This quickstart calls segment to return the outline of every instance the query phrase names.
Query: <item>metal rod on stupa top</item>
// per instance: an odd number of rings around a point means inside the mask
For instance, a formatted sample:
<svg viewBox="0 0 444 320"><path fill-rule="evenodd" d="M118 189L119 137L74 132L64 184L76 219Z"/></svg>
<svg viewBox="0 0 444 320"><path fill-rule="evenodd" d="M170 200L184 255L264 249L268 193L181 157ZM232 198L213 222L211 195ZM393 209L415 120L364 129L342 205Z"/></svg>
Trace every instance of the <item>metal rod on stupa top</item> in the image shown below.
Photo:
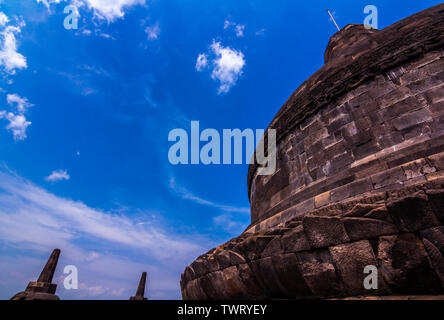
<svg viewBox="0 0 444 320"><path fill-rule="evenodd" d="M340 30L340 29L335 20L333 17L333 16L329 10L330 9L326 9L331 18L338 30L339 32Z"/></svg>
<svg viewBox="0 0 444 320"><path fill-rule="evenodd" d="M60 249L54 249L44 268L41 273L38 279L38 283L39 282L51 283L56 269L58 260L60 255Z"/></svg>

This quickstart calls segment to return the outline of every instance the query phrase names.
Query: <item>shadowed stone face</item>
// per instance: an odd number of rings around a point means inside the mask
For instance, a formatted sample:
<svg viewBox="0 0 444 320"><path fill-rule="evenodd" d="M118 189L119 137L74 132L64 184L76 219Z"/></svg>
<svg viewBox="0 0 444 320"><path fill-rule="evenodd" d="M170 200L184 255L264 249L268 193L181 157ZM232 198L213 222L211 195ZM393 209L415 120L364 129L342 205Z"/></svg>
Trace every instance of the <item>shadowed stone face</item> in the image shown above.
<svg viewBox="0 0 444 320"><path fill-rule="evenodd" d="M271 176L257 176L257 166L250 165L248 176L248 190L251 207L251 224L243 234L201 256L186 269L181 281L183 299L284 298L324 298L362 295L429 294L444 294L444 253L443 249L444 197L444 5L441 4L407 18L382 30L368 30L358 25L349 25L332 37L325 53L325 65L302 84L290 97L268 127L277 131L277 171ZM378 290L364 289L364 267L372 264L378 272Z"/></svg>
<svg viewBox="0 0 444 320"><path fill-rule="evenodd" d="M130 300L146 300L148 299L144 297L145 293L146 280L147 274L146 272L143 272L141 278L136 292L136 296L130 297Z"/></svg>
<svg viewBox="0 0 444 320"><path fill-rule="evenodd" d="M20 292L10 299L13 300L59 300L59 297L55 295L57 285L51 283L56 269L58 260L60 255L60 249L55 249L52 253L41 273L37 281L31 281L24 292Z"/></svg>

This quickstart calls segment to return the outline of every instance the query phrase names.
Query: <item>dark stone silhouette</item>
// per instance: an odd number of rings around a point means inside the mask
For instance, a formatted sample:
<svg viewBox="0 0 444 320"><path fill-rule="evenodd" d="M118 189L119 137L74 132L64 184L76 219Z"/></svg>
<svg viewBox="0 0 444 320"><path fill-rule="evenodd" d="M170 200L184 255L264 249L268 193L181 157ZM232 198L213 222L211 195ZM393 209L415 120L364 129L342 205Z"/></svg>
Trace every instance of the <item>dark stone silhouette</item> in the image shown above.
<svg viewBox="0 0 444 320"><path fill-rule="evenodd" d="M52 253L40 275L37 282L31 281L24 292L17 293L11 300L59 300L59 297L55 295L57 285L51 283L56 269L58 260L60 255L60 249L55 249Z"/></svg>
<svg viewBox="0 0 444 320"><path fill-rule="evenodd" d="M145 292L146 280L147 273L145 272L143 272L137 289L136 296L134 296L130 297L130 300L146 300L148 299L144 297Z"/></svg>

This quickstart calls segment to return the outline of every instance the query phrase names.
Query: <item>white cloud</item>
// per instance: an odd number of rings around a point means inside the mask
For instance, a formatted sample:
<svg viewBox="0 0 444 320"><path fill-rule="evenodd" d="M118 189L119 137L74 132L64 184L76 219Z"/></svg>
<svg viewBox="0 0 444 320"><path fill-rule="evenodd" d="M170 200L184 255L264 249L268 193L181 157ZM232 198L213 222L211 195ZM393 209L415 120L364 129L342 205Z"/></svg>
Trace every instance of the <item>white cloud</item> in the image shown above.
<svg viewBox="0 0 444 320"><path fill-rule="evenodd" d="M145 4L145 0L79 0L85 2L89 8L94 10L94 14L100 19L104 19L109 22L113 22L117 19L124 17L124 10L129 7L140 4Z"/></svg>
<svg viewBox="0 0 444 320"><path fill-rule="evenodd" d="M236 36L239 37L243 37L244 35L245 26L243 25L237 25L235 29L236 33Z"/></svg>
<svg viewBox="0 0 444 320"><path fill-rule="evenodd" d="M222 46L220 42L213 41L212 45L210 47L211 50L216 57L213 61L213 65L214 65L211 77L216 80L220 81L219 93L225 93L229 91L233 85L235 85L240 75L242 75L242 70L245 65L244 54L240 51L238 51L227 46L227 47Z"/></svg>
<svg viewBox="0 0 444 320"><path fill-rule="evenodd" d="M160 32L160 30L159 23L154 24L156 25L146 27L145 30L146 34L147 33L149 41L150 40L154 40L158 39Z"/></svg>
<svg viewBox="0 0 444 320"><path fill-rule="evenodd" d="M224 25L224 29L228 29L230 26L235 25L234 23L228 20L225 20Z"/></svg>
<svg viewBox="0 0 444 320"><path fill-rule="evenodd" d="M27 99L28 98L23 98L21 97L17 94L7 94L7 103L12 106L15 105L18 112L21 114L25 113L27 110L29 108L33 106Z"/></svg>
<svg viewBox="0 0 444 320"><path fill-rule="evenodd" d="M15 114L11 112L1 111L0 112L0 119L5 119L9 121L9 123L6 127L6 129L11 131L13 134L15 140L22 140L26 139L27 135L26 134L26 130L31 124L31 122L27 121L26 117L24 115L20 114Z"/></svg>
<svg viewBox="0 0 444 320"><path fill-rule="evenodd" d="M38 4L39 3L43 3L49 10L51 4L57 4L63 1L66 1L64 0L36 0Z"/></svg>
<svg viewBox="0 0 444 320"><path fill-rule="evenodd" d="M242 69L245 65L244 55L241 51L233 49L228 46L226 47L222 46L220 42L213 41L210 47L210 53L212 56L212 73L211 78L220 82L218 93L227 93L236 83L238 79L243 73ZM199 54L196 63L196 70L201 71L209 64L208 55L204 54Z"/></svg>
<svg viewBox="0 0 444 320"><path fill-rule="evenodd" d="M0 12L0 26L5 26L9 21L8 17L2 12Z"/></svg>
<svg viewBox="0 0 444 320"><path fill-rule="evenodd" d="M70 175L68 174L66 170L55 170L57 171L53 171L49 176L45 177L45 180L51 182L57 182L63 180L68 180L70 179Z"/></svg>
<svg viewBox="0 0 444 320"><path fill-rule="evenodd" d="M25 98L23 98L16 94L7 94L6 100L9 105L13 107L15 106L16 112L9 111L0 111L0 119L5 119L10 122L6 127L6 129L12 132L15 140L24 140L27 136L26 132L27 128L31 125L31 122L27 121L25 114L28 108L29 108L33 105Z"/></svg>
<svg viewBox="0 0 444 320"><path fill-rule="evenodd" d="M196 62L196 69L197 71L201 71L203 68L207 67L208 63L208 56L205 54L199 54L199 55Z"/></svg>
<svg viewBox="0 0 444 320"><path fill-rule="evenodd" d="M144 5L146 0L71 0L70 2L74 5L79 8L85 6L89 9L94 11L94 14L98 19L105 20L108 22L114 22L116 19L123 18L125 13L125 9L137 5ZM39 3L43 3L49 10L51 5L52 4L57 4L62 2L68 2L68 0L35 0Z"/></svg>
<svg viewBox="0 0 444 320"><path fill-rule="evenodd" d="M224 24L224 28L225 30L230 28L233 27L236 35L238 37L243 37L244 35L245 25L239 24L236 23L228 20L225 20Z"/></svg>
<svg viewBox="0 0 444 320"><path fill-rule="evenodd" d="M1 12L0 19L0 26L4 27L0 32L0 66L4 69L6 73L11 74L15 74L17 69L22 69L27 68L27 64L26 59L23 55L17 52L17 41L15 35L21 32L21 27L23 27L25 23L21 22L16 26L6 26L6 23L10 20Z"/></svg>

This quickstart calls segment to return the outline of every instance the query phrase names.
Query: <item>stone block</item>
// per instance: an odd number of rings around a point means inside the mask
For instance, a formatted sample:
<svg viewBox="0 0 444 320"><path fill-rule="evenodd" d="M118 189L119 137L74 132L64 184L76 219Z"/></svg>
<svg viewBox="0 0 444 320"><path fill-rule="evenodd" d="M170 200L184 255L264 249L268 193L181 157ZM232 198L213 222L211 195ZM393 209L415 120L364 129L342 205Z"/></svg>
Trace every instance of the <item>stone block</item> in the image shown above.
<svg viewBox="0 0 444 320"><path fill-rule="evenodd" d="M242 280L239 276L237 266L233 266L222 270L222 276L224 281L225 289L227 293L229 299L245 299L248 295L247 289L244 284Z"/></svg>
<svg viewBox="0 0 444 320"><path fill-rule="evenodd" d="M319 208L330 203L330 191L328 191L316 196L315 199L315 208Z"/></svg>
<svg viewBox="0 0 444 320"><path fill-rule="evenodd" d="M253 273L249 265L247 264L242 264L237 266L239 276L247 290L246 293L246 298L254 298L259 299L264 297L264 290L261 286L256 277Z"/></svg>
<svg viewBox="0 0 444 320"><path fill-rule="evenodd" d="M400 131L407 128L432 120L432 118L430 114L426 108L418 110L406 114L402 114L402 115L396 118L392 122L396 129Z"/></svg>
<svg viewBox="0 0 444 320"><path fill-rule="evenodd" d="M308 250L312 249L307 239L302 226L298 226L287 232L283 235L281 239L281 243L282 247L285 252L295 252Z"/></svg>
<svg viewBox="0 0 444 320"><path fill-rule="evenodd" d="M430 166L428 162L424 159L418 159L420 160L413 161L408 163L404 165L401 166L404 171L407 179L413 179L436 171L435 167Z"/></svg>
<svg viewBox="0 0 444 320"><path fill-rule="evenodd" d="M240 255L240 254L230 250L223 250L223 251L215 255L215 257L221 269L227 268L231 266L237 266L235 265L246 263L244 257Z"/></svg>
<svg viewBox="0 0 444 320"><path fill-rule="evenodd" d="M302 222L303 229L307 237L308 241L313 248L320 248L338 244L342 243L349 242L349 238L346 233L344 226L340 218L332 217L325 217L305 216Z"/></svg>
<svg viewBox="0 0 444 320"><path fill-rule="evenodd" d="M397 184L402 185L402 182L407 179L406 178L404 172L401 167L396 167L386 171L375 174L371 176L372 184L373 182L374 189L379 189L389 185Z"/></svg>
<svg viewBox="0 0 444 320"><path fill-rule="evenodd" d="M378 271L378 289L373 290L369 290L364 287L364 280L367 275L364 272L365 267L369 265L378 266L371 244L368 241L364 240L351 243L343 244L329 248L330 253L335 265L338 270L346 288L346 295L351 296L362 295L389 294L390 292L382 276Z"/></svg>
<svg viewBox="0 0 444 320"><path fill-rule="evenodd" d="M311 291L307 285L301 273L300 268L298 257L293 253L284 254L276 255L272 257L272 262L275 268L275 272L277 276L279 281L285 289L286 294L288 298L292 299L299 298L305 298L311 296Z"/></svg>
<svg viewBox="0 0 444 320"><path fill-rule="evenodd" d="M420 107L421 105L417 99L413 97L408 97L408 98L398 102L384 109L383 110L382 115L382 119L385 121L389 121L400 116L416 109Z"/></svg>
<svg viewBox="0 0 444 320"><path fill-rule="evenodd" d="M411 232L429 228L440 225L438 220L431 210L428 203L428 199L424 192L419 192L415 194L406 196L400 199L392 200L387 203L387 208L390 215L401 232Z"/></svg>
<svg viewBox="0 0 444 320"><path fill-rule="evenodd" d="M442 85L440 86L439 86L427 91L425 94L425 96L429 104L433 104L438 103L444 100L444 89Z"/></svg>
<svg viewBox="0 0 444 320"><path fill-rule="evenodd" d="M429 160L433 167L434 167L439 170L444 170L444 152L440 152L442 153L435 154L427 157L428 161Z"/></svg>
<svg viewBox="0 0 444 320"><path fill-rule="evenodd" d="M354 241L364 239L368 239L378 237L384 235L388 235L393 234L399 232L395 225L382 220L373 219L367 218L351 218L343 218L342 220L347 233L350 240Z"/></svg>
<svg viewBox="0 0 444 320"><path fill-rule="evenodd" d="M336 270L328 249L323 249L323 250L300 252L296 254L298 258L302 275L307 285L314 296L319 297L340 296L344 295L344 289L339 276Z"/></svg>
<svg viewBox="0 0 444 320"><path fill-rule="evenodd" d="M279 280L277 276L273 262L270 256L262 259L251 262L250 265L255 265L254 269L256 274L260 277L265 289L265 294L267 297L282 298L286 298L285 294L286 292L285 288Z"/></svg>
<svg viewBox="0 0 444 320"><path fill-rule="evenodd" d="M364 178L366 179L361 179L350 183L348 187L350 191L350 196L354 196L363 194L369 191L373 190L373 186L372 182L370 178Z"/></svg>
<svg viewBox="0 0 444 320"><path fill-rule="evenodd" d="M391 236L386 236L379 238L378 249L378 261L380 264L382 273L385 281L391 290L400 294L427 294L440 293L443 289L439 279L434 271L430 266L424 245L419 237L410 233Z"/></svg>
<svg viewBox="0 0 444 320"><path fill-rule="evenodd" d="M427 193L431 208L436 217L440 220L443 225L444 223L444 190L440 189L441 190L428 190Z"/></svg>

